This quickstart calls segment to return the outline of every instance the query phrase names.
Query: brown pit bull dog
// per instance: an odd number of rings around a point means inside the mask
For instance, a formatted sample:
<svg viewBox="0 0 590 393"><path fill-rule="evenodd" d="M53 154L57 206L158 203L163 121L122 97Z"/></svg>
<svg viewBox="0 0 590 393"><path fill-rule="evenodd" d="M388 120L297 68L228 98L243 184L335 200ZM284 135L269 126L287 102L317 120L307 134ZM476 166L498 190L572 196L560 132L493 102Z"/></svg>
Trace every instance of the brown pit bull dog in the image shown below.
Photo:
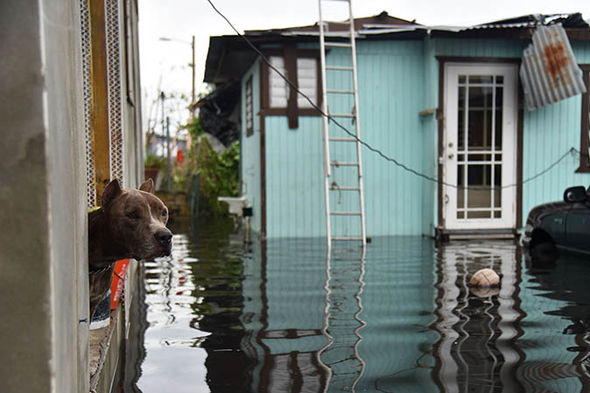
<svg viewBox="0 0 590 393"><path fill-rule="evenodd" d="M102 206L97 210L90 212L88 217L89 255L89 268L90 322L96 309L111 285L114 264L117 260L129 258L139 260L171 255L172 233L165 227L168 220L168 209L160 199L154 195L154 182L150 179L144 182L138 190L121 188L119 181L115 179L110 182L105 189L102 198Z"/></svg>

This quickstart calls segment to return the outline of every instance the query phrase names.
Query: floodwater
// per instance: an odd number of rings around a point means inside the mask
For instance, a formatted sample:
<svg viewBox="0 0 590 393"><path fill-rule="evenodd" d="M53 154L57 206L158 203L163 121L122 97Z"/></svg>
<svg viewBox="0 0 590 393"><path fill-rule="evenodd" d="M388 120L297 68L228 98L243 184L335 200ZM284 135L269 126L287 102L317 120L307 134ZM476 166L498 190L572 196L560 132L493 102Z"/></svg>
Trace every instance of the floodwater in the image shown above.
<svg viewBox="0 0 590 393"><path fill-rule="evenodd" d="M328 256L323 239L292 239L244 244L242 234L233 234L232 221L201 221L179 223L175 228L173 258L146 263L140 277L143 285L135 298L125 364L125 391L146 393L263 392L590 392L590 292L588 288L590 262L581 257L563 256L553 265L534 267L522 255L520 250L512 241L485 241L453 242L438 247L431 239L419 237L374 238L364 257L359 250L335 250ZM467 284L472 273L487 266L502 275L499 290L474 293Z"/></svg>

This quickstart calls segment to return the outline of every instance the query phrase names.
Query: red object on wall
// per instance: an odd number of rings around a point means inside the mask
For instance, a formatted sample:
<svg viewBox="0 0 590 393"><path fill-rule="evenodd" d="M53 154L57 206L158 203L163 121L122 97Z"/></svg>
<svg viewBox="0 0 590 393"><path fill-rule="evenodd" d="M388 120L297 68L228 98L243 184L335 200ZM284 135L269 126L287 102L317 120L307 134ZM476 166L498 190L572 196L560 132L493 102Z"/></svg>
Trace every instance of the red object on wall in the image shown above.
<svg viewBox="0 0 590 393"><path fill-rule="evenodd" d="M177 164L181 166L184 164L185 160L183 151L179 149L177 152L176 159Z"/></svg>
<svg viewBox="0 0 590 393"><path fill-rule="evenodd" d="M115 310L119 304L124 287L127 271L128 266L131 260L128 259L124 259L116 262L113 274L113 278L111 286L111 310Z"/></svg>

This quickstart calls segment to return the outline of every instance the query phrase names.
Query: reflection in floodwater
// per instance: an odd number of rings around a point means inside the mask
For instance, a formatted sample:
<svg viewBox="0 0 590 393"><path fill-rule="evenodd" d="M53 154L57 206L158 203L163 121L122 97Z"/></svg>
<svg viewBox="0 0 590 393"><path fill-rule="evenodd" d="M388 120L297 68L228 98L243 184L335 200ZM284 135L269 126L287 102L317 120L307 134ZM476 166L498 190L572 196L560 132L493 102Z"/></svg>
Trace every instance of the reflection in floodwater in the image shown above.
<svg viewBox="0 0 590 393"><path fill-rule="evenodd" d="M515 344L516 340L522 333L518 327L523 314L515 300L518 296L518 281L520 265L515 255L515 246L506 242L488 242L483 244L475 242L454 242L439 249L438 279L436 285L438 289L435 329L440 333L440 338L435 345L435 355L437 366L433 376L437 381L443 392L516 392L523 391L515 376L516 366L525 357ZM471 276L477 271L488 267L501 275L501 284L499 290L483 291L477 288L469 288L468 283Z"/></svg>
<svg viewBox="0 0 590 393"><path fill-rule="evenodd" d="M144 264L142 282L130 314L132 320L125 366L125 393L196 392L520 392L590 392L590 293L587 289L590 265L580 258L562 256L554 265L539 267L524 262L519 249L509 241L454 242L437 247L432 240L420 237L375 238L364 253L357 248L327 251L324 239L285 239L244 244L241 235L231 235L232 222L201 222L175 228L174 257ZM472 273L487 266L501 275L501 287L495 291L477 292L467 286Z"/></svg>

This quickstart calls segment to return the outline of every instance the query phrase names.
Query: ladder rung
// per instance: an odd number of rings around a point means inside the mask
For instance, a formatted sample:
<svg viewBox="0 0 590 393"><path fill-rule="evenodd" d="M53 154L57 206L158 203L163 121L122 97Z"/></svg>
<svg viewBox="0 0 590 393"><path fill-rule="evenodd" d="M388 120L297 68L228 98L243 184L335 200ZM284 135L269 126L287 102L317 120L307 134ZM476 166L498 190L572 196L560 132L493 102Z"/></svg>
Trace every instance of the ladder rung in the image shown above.
<svg viewBox="0 0 590 393"><path fill-rule="evenodd" d="M332 47L352 47L352 44L347 43L335 42L325 42L324 44L327 48L328 46Z"/></svg>
<svg viewBox="0 0 590 393"><path fill-rule="evenodd" d="M353 114L343 114L329 113L329 116L332 117L352 118L355 118L355 115Z"/></svg>
<svg viewBox="0 0 590 393"><path fill-rule="evenodd" d="M334 142L355 142L358 141L354 138L329 138L329 141Z"/></svg>
<svg viewBox="0 0 590 393"><path fill-rule="evenodd" d="M348 71L352 71L353 69L353 67L349 66L326 66L325 68L328 70L337 70Z"/></svg>
<svg viewBox="0 0 590 393"><path fill-rule="evenodd" d="M327 93L340 94L354 94L355 92L351 90L341 90L331 89L327 89L326 91Z"/></svg>
<svg viewBox="0 0 590 393"><path fill-rule="evenodd" d="M361 212L330 212L331 215L349 216L360 216L361 214Z"/></svg>
<svg viewBox="0 0 590 393"><path fill-rule="evenodd" d="M333 166L359 166L358 162L344 162L332 161L330 164Z"/></svg>
<svg viewBox="0 0 590 393"><path fill-rule="evenodd" d="M361 189L358 187L348 187L350 186L336 187L333 186L329 188L335 191L358 191Z"/></svg>
<svg viewBox="0 0 590 393"><path fill-rule="evenodd" d="M340 241L352 241L356 240L361 241L364 239L361 237L332 237L331 240Z"/></svg>

